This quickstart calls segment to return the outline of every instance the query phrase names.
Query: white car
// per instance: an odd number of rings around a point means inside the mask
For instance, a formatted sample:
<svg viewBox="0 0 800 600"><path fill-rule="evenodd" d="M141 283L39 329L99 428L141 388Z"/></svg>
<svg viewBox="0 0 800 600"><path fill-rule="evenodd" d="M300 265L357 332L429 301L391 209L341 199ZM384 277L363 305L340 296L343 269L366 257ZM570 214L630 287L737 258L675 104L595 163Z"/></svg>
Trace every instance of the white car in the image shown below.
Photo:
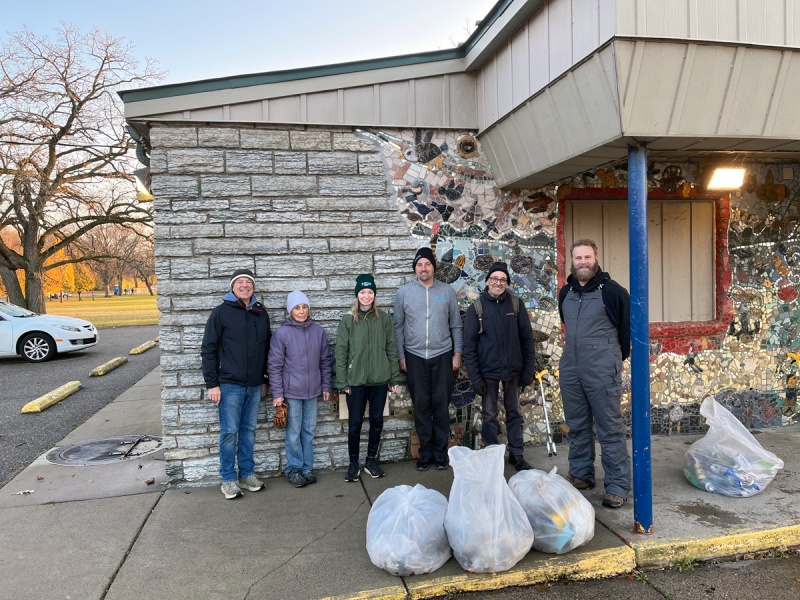
<svg viewBox="0 0 800 600"><path fill-rule="evenodd" d="M54 358L56 354L82 350L96 345L98 341L98 331L89 321L63 316L39 314L6 302L0 302L0 356L11 356L18 355L28 362L43 362Z"/></svg>

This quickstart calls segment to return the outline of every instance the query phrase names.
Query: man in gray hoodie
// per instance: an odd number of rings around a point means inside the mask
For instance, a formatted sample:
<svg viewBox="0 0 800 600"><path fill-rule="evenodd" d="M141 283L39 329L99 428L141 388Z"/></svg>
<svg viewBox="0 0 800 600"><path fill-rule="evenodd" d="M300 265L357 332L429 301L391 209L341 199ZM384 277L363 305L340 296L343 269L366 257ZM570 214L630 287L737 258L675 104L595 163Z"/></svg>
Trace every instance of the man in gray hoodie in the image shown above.
<svg viewBox="0 0 800 600"><path fill-rule="evenodd" d="M431 249L425 247L418 250L412 263L417 279L399 288L395 301L393 318L398 348L400 369L408 373L408 385L414 408L415 426L420 443L417 470L424 471L429 469L432 461L437 470L447 469L449 465L447 450L450 432L449 405L453 384L453 371L460 367L462 348L462 322L455 294L451 286L435 279L436 259Z"/></svg>

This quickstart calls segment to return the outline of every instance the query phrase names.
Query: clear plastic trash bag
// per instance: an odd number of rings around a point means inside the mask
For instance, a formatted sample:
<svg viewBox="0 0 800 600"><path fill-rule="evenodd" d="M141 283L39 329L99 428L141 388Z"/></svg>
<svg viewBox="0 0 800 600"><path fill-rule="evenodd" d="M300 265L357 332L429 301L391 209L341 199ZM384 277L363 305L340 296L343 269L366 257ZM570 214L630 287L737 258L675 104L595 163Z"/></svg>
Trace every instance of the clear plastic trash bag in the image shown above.
<svg viewBox="0 0 800 600"><path fill-rule="evenodd" d="M481 450L474 451L464 447L453 447L449 449L450 462L455 473L445 520L445 528L455 558L464 569L471 572L500 572L510 569L528 553L534 540L533 531L524 510L508 486L504 477L504 445L493 445Z"/></svg>
<svg viewBox="0 0 800 600"><path fill-rule="evenodd" d="M532 527L534 534L533 548L541 552L561 554L568 552L590 541L594 537L595 519L595 511L590 502L562 476L557 474L557 467L553 467L549 473L536 469L522 471L512 477L509 481L508 485L525 511Z"/></svg>
<svg viewBox="0 0 800 600"><path fill-rule="evenodd" d="M444 520L448 505L447 499L440 493L418 484L413 487L406 485L396 486L385 491L377 498L370 511L367 522L366 547L372 563L393 575L404 576L431 572L441 567L452 556L444 526Z"/></svg>
<svg viewBox="0 0 800 600"><path fill-rule="evenodd" d="M763 491L784 465L783 461L773 453L765 450L739 420L713 398L709 395L701 404L700 412L707 420L709 429L705 436L692 444L687 452L683 468L684 474L689 482L696 487L711 492L734 497L748 497Z"/></svg>

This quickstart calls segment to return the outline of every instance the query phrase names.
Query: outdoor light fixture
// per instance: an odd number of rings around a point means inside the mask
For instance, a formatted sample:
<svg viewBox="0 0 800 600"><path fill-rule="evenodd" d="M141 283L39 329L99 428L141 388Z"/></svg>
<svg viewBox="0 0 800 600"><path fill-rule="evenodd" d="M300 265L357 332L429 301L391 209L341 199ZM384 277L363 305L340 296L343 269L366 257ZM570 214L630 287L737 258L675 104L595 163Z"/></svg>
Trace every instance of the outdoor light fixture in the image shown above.
<svg viewBox="0 0 800 600"><path fill-rule="evenodd" d="M135 170L133 173L137 192L137 200L141 202L151 202L155 199L149 188L149 168Z"/></svg>
<svg viewBox="0 0 800 600"><path fill-rule="evenodd" d="M707 187L710 190L732 190L740 188L743 183L745 172L745 168L716 168L713 173Z"/></svg>

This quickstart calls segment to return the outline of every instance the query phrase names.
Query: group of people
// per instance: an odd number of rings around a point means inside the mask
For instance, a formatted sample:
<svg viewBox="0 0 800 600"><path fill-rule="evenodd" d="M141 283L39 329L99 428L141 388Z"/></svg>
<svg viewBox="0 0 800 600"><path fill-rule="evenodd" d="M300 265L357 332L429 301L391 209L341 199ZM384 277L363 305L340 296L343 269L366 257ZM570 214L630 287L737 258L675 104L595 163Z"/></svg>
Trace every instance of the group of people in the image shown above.
<svg viewBox="0 0 800 600"><path fill-rule="evenodd" d="M447 469L450 434L449 402L453 386L453 375L463 360L474 391L481 397L482 437L485 445L497 444L500 432L498 414L501 385L510 463L519 471L531 468L523 456L523 419L519 403L520 393L535 380L535 344L527 308L509 289L511 278L506 263L497 261L488 269L485 289L468 309L463 323L453 287L434 278L437 265L432 249L419 248L411 264L416 277L397 291L392 317L376 306L377 286L371 274L357 276L352 307L339 323L335 347L336 373L334 382L333 356L324 329L311 319L309 298L298 289L288 294L285 320L273 335L266 310L255 296L255 277L248 268L234 271L228 292L207 320L201 353L208 398L218 406L220 422L220 473L223 493L228 500L265 487L255 473L254 444L259 403L271 385L274 406L289 405L285 441L287 479L295 488L315 483L313 446L319 397L328 402L335 388L347 395L349 464L344 480L358 481L361 473L360 450L363 418L368 413L369 431L364 471L374 479L385 475L377 460L387 394L396 391L401 371L406 372L419 444L418 470ZM571 274L559 294L559 311L567 334L560 365L560 381L566 422L570 430L569 481L580 490L594 488L594 429L601 445L606 491L602 504L616 509L624 504L630 489L630 470L624 422L620 413L621 363L630 351L629 293L599 268L596 244L589 239L573 243Z"/></svg>

